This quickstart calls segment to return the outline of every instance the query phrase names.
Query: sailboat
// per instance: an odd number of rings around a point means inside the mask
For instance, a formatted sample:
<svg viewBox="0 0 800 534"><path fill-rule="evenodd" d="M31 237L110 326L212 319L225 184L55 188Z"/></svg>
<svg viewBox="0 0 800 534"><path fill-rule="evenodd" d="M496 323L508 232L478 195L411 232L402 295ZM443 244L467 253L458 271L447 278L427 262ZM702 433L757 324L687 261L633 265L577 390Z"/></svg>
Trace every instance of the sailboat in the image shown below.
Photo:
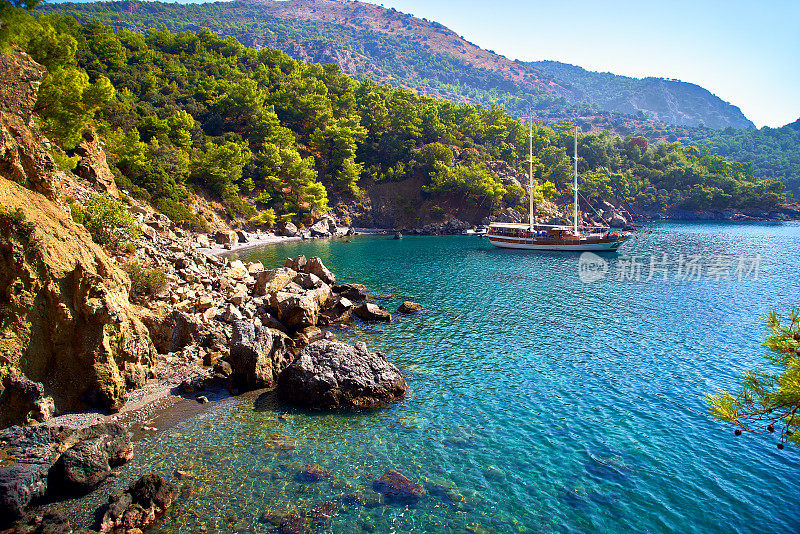
<svg viewBox="0 0 800 534"><path fill-rule="evenodd" d="M574 172L574 196L573 225L543 225L534 223L533 183L533 154L532 150L533 138L532 119L531 117L529 130L529 223L490 223L486 238L496 247L542 251L616 251L624 241L630 237L630 232L611 232L609 227L593 227L581 232L578 225L577 146L577 126L575 130Z"/></svg>

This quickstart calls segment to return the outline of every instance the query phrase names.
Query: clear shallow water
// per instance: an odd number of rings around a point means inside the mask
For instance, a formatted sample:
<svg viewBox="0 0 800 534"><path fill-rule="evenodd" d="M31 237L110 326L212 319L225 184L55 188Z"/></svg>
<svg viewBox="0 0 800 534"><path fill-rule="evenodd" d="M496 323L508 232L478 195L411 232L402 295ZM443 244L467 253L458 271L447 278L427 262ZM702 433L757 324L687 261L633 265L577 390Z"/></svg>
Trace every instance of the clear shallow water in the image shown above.
<svg viewBox="0 0 800 534"><path fill-rule="evenodd" d="M263 261L267 267L282 265L286 256L317 255L343 280L364 283L376 294L395 294L383 303L393 310L404 300L416 300L431 311L414 317L398 317L390 324L358 324L336 335L347 342L361 340L384 353L403 370L412 392L408 400L380 411L347 415L307 413L278 404L269 394L220 401L207 412L139 445L132 471L191 469L198 477L189 483L158 532L268 532L275 527L258 519L264 511L308 509L359 489L365 492L386 469L396 469L416 481L442 484L454 490L454 500L430 496L413 508L388 505L370 507L341 505L338 514L318 531L337 532L797 532L800 526L796 509L800 493L798 450L778 451L770 438L732 435L732 429L708 417L703 396L721 387L734 386L741 372L761 365L762 312L800 304L800 227L796 224L668 224L654 225L651 232L626 243L618 256L605 256L611 265L607 278L590 284L580 283L576 254L537 254L493 249L487 241L473 237L410 237L397 241L385 236L285 244L241 255L242 259ZM728 280L704 276L695 281L675 281L677 254L700 254L705 268L719 255L735 263L740 255L761 257L758 279ZM319 463L335 475L328 481L302 485L294 476L307 462ZM636 255L644 265L642 280L614 280L621 261ZM669 253L669 281L659 274L647 282L650 254ZM287 442L297 445L294 451L278 450Z"/></svg>

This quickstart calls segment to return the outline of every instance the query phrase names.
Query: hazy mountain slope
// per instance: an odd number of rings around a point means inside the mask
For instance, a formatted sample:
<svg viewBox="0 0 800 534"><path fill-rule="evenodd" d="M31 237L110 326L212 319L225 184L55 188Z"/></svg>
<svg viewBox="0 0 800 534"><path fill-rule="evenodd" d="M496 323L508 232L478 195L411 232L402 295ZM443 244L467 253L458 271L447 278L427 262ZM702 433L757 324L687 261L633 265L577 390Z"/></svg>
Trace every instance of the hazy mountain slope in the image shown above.
<svg viewBox="0 0 800 534"><path fill-rule="evenodd" d="M702 124L713 129L722 129L727 127L742 128L755 128L754 124L746 118L739 108L722 100L700 86L690 83L651 77L640 79L606 73L588 71L580 67L555 61L540 61L527 64L534 68L549 74L556 78L567 81L602 109L634 114L641 112L647 113L655 120L683 126L698 126Z"/></svg>
<svg viewBox="0 0 800 534"><path fill-rule="evenodd" d="M512 60L474 45L441 24L368 3L330 0L251 0L247 2L225 2L189 5L133 2L50 5L42 9L65 11L82 21L97 19L114 26L141 29L165 26L171 30L198 30L204 26L222 35L234 36L248 46L278 48L303 61L339 63L344 71L358 78L369 78L411 88L419 92L460 102L471 102L486 105L494 101L517 115L533 108L538 118L552 121L589 114L592 108L635 114L639 109L664 122L688 126L702 124L712 128L753 127L739 110L697 86L663 80L636 80L620 77L607 85L586 82L579 69L561 69L558 75L552 74L553 64L546 69ZM620 88L626 85L633 87L620 93Z"/></svg>

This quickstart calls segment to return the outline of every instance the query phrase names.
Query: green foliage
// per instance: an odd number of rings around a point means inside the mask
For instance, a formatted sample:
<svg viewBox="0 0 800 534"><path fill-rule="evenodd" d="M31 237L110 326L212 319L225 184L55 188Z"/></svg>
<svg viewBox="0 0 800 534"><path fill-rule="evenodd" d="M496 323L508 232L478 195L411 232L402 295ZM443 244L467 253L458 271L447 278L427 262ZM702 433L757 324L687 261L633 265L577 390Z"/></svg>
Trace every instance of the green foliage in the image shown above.
<svg viewBox="0 0 800 534"><path fill-rule="evenodd" d="M70 214L73 221L79 224L83 224L85 219L83 209L79 205L74 203L69 203Z"/></svg>
<svg viewBox="0 0 800 534"><path fill-rule="evenodd" d="M74 143L81 128L92 121L105 140L119 185L137 197L150 201L179 224L202 229L206 223L188 207L189 192L201 188L223 203L230 217L250 218L271 208L278 219L291 215L306 219L328 210L328 193L360 196L365 183L422 178L427 196L459 196L476 206L525 204L525 192L498 184L483 162L497 158L526 173L527 129L498 105L455 104L369 81L356 82L334 65L306 65L275 49L252 49L208 31L174 33L169 30L203 13L208 24L227 13L255 15L257 10L244 4L189 6L135 3L150 28L143 36L126 30L112 31L95 20L80 25L70 18L52 14L27 19L12 35L52 69L37 104L46 134L66 147ZM674 143L648 144L603 133L580 136L581 194L601 198L619 194L600 170L607 167L622 191L646 208L726 209L731 207L768 209L785 196L779 181L758 180L750 167ZM555 183L566 186L571 176L572 126L538 127L534 137L535 201L553 196ZM82 18L129 20L116 6L62 4L58 9ZM274 39L289 39L284 21L272 18L265 28L281 29Z"/></svg>
<svg viewBox="0 0 800 534"><path fill-rule="evenodd" d="M241 179L244 166L249 162L252 156L248 146L244 143L232 141L228 141L221 145L207 143L203 153L192 163L191 178L197 182L223 198L235 196L239 191L238 183Z"/></svg>
<svg viewBox="0 0 800 534"><path fill-rule="evenodd" d="M431 177L431 185L422 187L424 192L432 194L454 194L461 195L478 200L486 199L495 204L499 204L500 200L507 194L505 187L496 181L483 163L475 162L445 168L433 173Z"/></svg>
<svg viewBox="0 0 800 534"><path fill-rule="evenodd" d="M53 151L51 153L56 164L61 171L73 171L77 164L80 159L80 156L73 156L71 157L59 151Z"/></svg>
<svg viewBox="0 0 800 534"><path fill-rule="evenodd" d="M276 215L274 209L267 209L262 211L250 218L249 222L255 225L269 227L273 226L276 220Z"/></svg>
<svg viewBox="0 0 800 534"><path fill-rule="evenodd" d="M800 410L800 309L794 308L790 311L788 322L784 322L776 312L772 311L764 317L768 332L763 345L768 351L765 356L771 371L758 371L746 373L742 378L741 388L734 394L723 389L707 398L710 412L715 416L738 427L737 434L742 430L755 433L772 433L777 432L780 439L779 448L783 448L783 444L787 439L799 444Z"/></svg>
<svg viewBox="0 0 800 534"><path fill-rule="evenodd" d="M132 296L140 298L147 297L154 297L161 291L167 287L168 281L167 277L163 270L157 267L153 268L146 268L135 262L124 264L123 269L127 274L131 281L131 287L130 292Z"/></svg>
<svg viewBox="0 0 800 534"><path fill-rule="evenodd" d="M156 207L159 211L168 217L176 224L182 227L190 229L197 232L208 232L209 227L205 219L200 215L195 213L188 207L184 204L168 198L163 198L157 202Z"/></svg>
<svg viewBox="0 0 800 534"><path fill-rule="evenodd" d="M104 195L98 195L87 201L83 213L83 223L91 235L93 240L99 244L107 246L118 247L130 241L138 238L141 234L141 230L137 222L122 203Z"/></svg>

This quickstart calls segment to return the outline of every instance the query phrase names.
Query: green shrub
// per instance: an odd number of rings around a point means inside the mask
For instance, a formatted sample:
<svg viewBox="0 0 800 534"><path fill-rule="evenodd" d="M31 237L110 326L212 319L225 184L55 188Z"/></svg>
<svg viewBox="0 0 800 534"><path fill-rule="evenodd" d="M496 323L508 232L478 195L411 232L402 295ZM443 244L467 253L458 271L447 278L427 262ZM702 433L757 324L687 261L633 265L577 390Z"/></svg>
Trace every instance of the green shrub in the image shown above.
<svg viewBox="0 0 800 534"><path fill-rule="evenodd" d="M73 171L77 165L78 161L80 160L80 156L76 156L70 157L59 151L55 150L51 153L56 164L61 171Z"/></svg>
<svg viewBox="0 0 800 534"><path fill-rule="evenodd" d="M82 208L78 204L70 203L69 206L71 217L73 221L79 224L83 224L84 220L84 213Z"/></svg>
<svg viewBox="0 0 800 534"><path fill-rule="evenodd" d="M133 296L140 297L152 297L158 294L162 290L167 287L168 282L166 274L159 268L145 268L140 264L135 262L124 265L123 269L128 275L131 281L131 288L130 292Z"/></svg>
<svg viewBox="0 0 800 534"><path fill-rule="evenodd" d="M83 223L91 235L94 241L102 245L118 247L141 236L141 230L137 222L122 203L103 195L98 195L87 202L83 212L84 219Z"/></svg>
<svg viewBox="0 0 800 534"><path fill-rule="evenodd" d="M265 226L270 227L275 223L276 219L275 213L273 209L268 209L263 211L262 211L250 218L249 222L255 225Z"/></svg>
<svg viewBox="0 0 800 534"><path fill-rule="evenodd" d="M157 204L157 209L172 220L176 224L182 227L185 227L198 232L208 232L209 228L206 220L200 215L195 213L185 205L172 199L162 199Z"/></svg>

